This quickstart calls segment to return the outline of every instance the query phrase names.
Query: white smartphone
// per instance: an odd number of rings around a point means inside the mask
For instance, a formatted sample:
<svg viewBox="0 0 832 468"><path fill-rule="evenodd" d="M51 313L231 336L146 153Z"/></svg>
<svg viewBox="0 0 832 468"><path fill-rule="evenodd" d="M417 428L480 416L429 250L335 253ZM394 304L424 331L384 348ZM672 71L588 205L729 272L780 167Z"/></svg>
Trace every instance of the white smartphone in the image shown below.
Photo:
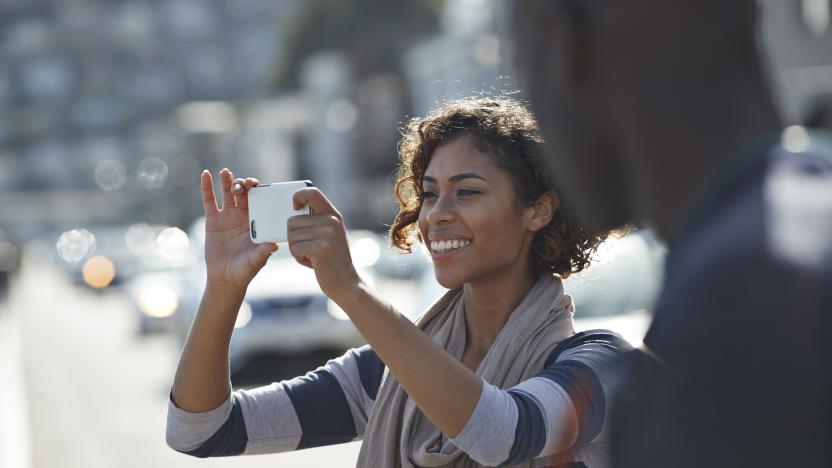
<svg viewBox="0 0 832 468"><path fill-rule="evenodd" d="M296 215L310 214L311 210L308 206L296 211L293 207L293 194L300 189L313 186L312 182L305 180L267 184L254 187L248 191L248 215L251 241L255 243L279 243L287 241L287 223L289 218Z"/></svg>

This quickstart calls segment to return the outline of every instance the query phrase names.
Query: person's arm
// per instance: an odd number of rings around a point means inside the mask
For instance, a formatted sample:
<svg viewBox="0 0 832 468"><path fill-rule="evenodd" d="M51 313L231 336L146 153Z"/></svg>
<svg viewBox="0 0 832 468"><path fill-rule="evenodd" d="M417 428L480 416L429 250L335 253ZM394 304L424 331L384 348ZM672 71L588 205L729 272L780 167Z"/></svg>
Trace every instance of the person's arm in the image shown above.
<svg viewBox="0 0 832 468"><path fill-rule="evenodd" d="M190 412L206 412L216 408L228 400L231 389L229 374L228 353L233 326L249 282L265 264L270 254L278 248L275 244L255 245L248 238L247 197L245 189L259 184L255 179L234 180L230 171L225 169L220 173L223 197L223 209L218 209L214 195L212 175L204 170L201 179L202 196L206 220L205 260L207 273L206 286L202 300L180 357L172 388L172 397L177 407Z"/></svg>
<svg viewBox="0 0 832 468"><path fill-rule="evenodd" d="M479 463L489 466L513 465L544 457L553 465L581 460L579 456L593 455L589 452L599 451L606 457L606 447L588 443L598 441L608 418L608 398L620 375L615 369L619 356L632 348L623 338L609 331L595 330L576 334L560 343L550 354L544 369L538 374L508 389L501 389L486 383L473 415L453 443ZM569 450L579 445L580 453Z"/></svg>
<svg viewBox="0 0 832 468"><path fill-rule="evenodd" d="M296 208L307 205L317 214L291 217L289 221L289 247L292 254L301 264L313 268L322 291L340 306L425 415L443 432L452 437L457 435L469 419L480 397L482 389L482 379L445 351L404 316L380 298L362 281L352 264L346 238L346 232L341 216L323 194L317 188L301 189L294 196Z"/></svg>
<svg viewBox="0 0 832 468"><path fill-rule="evenodd" d="M196 457L210 457L275 453L351 441L363 435L385 367L369 346L347 351L344 355L303 376L249 390L238 390L216 408L206 412L195 413L186 411L169 402L166 442L174 450Z"/></svg>
<svg viewBox="0 0 832 468"><path fill-rule="evenodd" d="M277 247L273 244L257 246L248 237L247 208L247 190L259 183L254 179L233 179L230 172L224 169L221 173L224 207L218 210L214 197L211 174L204 172L202 176L202 194L206 217L206 235L205 258L207 270L207 283L201 303L181 356L168 405L166 440L171 448L192 456L209 457L279 452L352 440L363 432L383 373L384 365L369 347L349 351L343 356L304 376L254 389L231 392L228 361L228 349L235 319L249 283Z"/></svg>

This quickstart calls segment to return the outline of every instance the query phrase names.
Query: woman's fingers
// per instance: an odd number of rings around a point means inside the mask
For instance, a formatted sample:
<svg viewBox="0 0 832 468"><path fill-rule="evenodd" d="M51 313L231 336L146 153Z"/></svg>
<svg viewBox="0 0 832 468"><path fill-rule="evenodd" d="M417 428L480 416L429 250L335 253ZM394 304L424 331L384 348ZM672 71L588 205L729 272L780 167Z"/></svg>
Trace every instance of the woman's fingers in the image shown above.
<svg viewBox="0 0 832 468"><path fill-rule="evenodd" d="M328 227L333 230L341 227L341 222L339 217L332 213L327 214L320 214L298 215L290 217L287 222L287 228L290 234L290 240L291 238L291 233L294 231L306 228L323 227Z"/></svg>
<svg viewBox="0 0 832 468"><path fill-rule="evenodd" d="M248 191L254 187L260 185L259 179L251 178L237 178L232 181L232 187L231 192L233 196L236 207L241 209L248 210Z"/></svg>
<svg viewBox="0 0 832 468"><path fill-rule="evenodd" d="M291 255L295 258L298 263L310 268L314 268L321 253L326 248L327 242L320 239L313 239L294 242L290 242L289 246Z"/></svg>
<svg viewBox="0 0 832 468"><path fill-rule="evenodd" d="M294 193L293 200L294 209L298 210L305 206L309 206L313 213L326 213L333 214L339 218L342 216L328 198L317 187L310 187L298 190Z"/></svg>
<svg viewBox="0 0 832 468"><path fill-rule="evenodd" d="M213 185L213 179L211 174L208 170L204 170L201 175L201 189L204 212L207 217L215 214L219 211L216 201Z"/></svg>
<svg viewBox="0 0 832 468"><path fill-rule="evenodd" d="M237 178L232 181L232 189L231 191L234 199L235 205L238 208L246 210L248 209L247 194L247 188L244 179L240 178Z"/></svg>
<svg viewBox="0 0 832 468"><path fill-rule="evenodd" d="M249 177L245 179L244 184L247 190L248 190L256 186L260 185L260 181L258 179Z"/></svg>
<svg viewBox="0 0 832 468"><path fill-rule="evenodd" d="M231 191L232 187L233 175L229 169L225 168L220 171L221 182L223 197L223 209L229 208L233 208L235 205L233 196Z"/></svg>

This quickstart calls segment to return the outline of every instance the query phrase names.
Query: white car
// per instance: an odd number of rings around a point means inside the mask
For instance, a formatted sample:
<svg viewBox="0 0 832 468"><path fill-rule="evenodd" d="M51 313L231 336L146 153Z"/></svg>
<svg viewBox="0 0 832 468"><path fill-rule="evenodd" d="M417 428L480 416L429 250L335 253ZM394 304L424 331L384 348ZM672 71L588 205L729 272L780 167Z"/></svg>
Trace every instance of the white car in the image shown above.
<svg viewBox="0 0 832 468"><path fill-rule="evenodd" d="M653 305L660 287L666 250L648 231L637 231L620 238L610 238L599 248L595 261L589 268L564 280L565 291L572 296L575 306L575 330L607 329L617 332L635 347L640 346L651 321Z"/></svg>
<svg viewBox="0 0 832 468"><path fill-rule="evenodd" d="M243 368L252 358L263 355L288 355L307 354L323 350L330 350L336 353L364 344L364 340L345 313L320 290L313 270L300 265L290 255L277 252L250 284L236 321L230 349L232 373Z"/></svg>
<svg viewBox="0 0 832 468"><path fill-rule="evenodd" d="M320 290L313 270L298 264L290 254L287 247L283 245L274 253L248 286L244 302L239 310L230 346L230 363L232 375L237 375L252 365L256 366L263 363L278 364L282 361L309 358L321 365L327 359L341 354L349 348L364 345L365 341L345 313ZM194 275L183 285L176 317L176 328L180 341L184 342L197 311L203 292L205 277L203 264L198 274ZM201 250L201 239L193 234L200 231L199 220L192 231L193 242ZM360 268L363 277L372 283L372 274ZM312 368L298 368L297 372L305 372ZM267 365L271 367L295 367Z"/></svg>

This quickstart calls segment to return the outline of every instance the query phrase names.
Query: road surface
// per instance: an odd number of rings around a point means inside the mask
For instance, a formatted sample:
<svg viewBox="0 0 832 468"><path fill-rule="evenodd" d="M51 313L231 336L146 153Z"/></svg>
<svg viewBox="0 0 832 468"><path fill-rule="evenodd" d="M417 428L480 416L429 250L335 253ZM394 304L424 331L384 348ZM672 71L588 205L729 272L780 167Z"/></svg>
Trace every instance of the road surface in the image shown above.
<svg viewBox="0 0 832 468"><path fill-rule="evenodd" d="M176 341L168 335L139 338L127 301L115 291L97 293L71 284L64 275L47 261L43 251L28 249L23 267L6 304L0 307L0 373L4 382L0 394L0 465L5 468L220 467L353 467L360 445L354 443L281 454L201 460L174 452L166 446L164 438L167 397L178 354Z"/></svg>

